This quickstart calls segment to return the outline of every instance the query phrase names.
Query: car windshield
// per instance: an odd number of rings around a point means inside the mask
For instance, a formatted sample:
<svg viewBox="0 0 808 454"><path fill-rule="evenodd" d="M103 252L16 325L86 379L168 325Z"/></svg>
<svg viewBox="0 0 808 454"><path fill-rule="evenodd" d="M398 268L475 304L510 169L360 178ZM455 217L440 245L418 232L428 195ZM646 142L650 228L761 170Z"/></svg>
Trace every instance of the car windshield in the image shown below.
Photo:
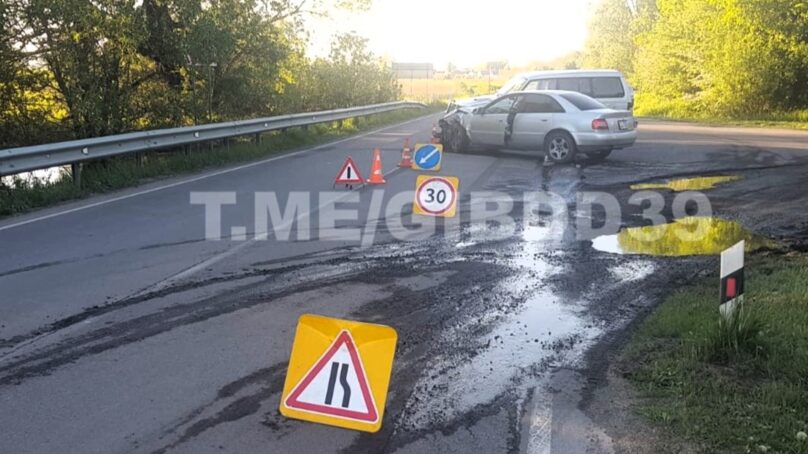
<svg viewBox="0 0 808 454"><path fill-rule="evenodd" d="M519 90L525 83L526 79L520 76L518 76L511 79L503 85L501 89L497 91L497 95L503 95L515 91Z"/></svg>
<svg viewBox="0 0 808 454"><path fill-rule="evenodd" d="M577 108L582 111L588 111L592 110L603 109L607 107L596 100L584 95L575 93L567 93L561 95L562 98L570 102Z"/></svg>

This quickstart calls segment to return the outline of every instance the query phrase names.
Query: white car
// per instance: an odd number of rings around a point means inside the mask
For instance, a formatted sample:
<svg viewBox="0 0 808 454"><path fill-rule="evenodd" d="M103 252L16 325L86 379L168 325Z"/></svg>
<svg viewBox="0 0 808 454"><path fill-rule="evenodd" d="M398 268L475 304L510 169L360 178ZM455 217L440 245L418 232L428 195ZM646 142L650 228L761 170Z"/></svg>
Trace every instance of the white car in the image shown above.
<svg viewBox="0 0 808 454"><path fill-rule="evenodd" d="M549 90L562 90L573 91L584 94L598 100L611 109L632 111L634 106L634 91L621 73L615 70L562 70L560 71L542 71L520 74L511 79L494 95L482 96L451 102L448 111L456 107L473 105L480 102L486 102L503 95L518 91Z"/></svg>
<svg viewBox="0 0 808 454"><path fill-rule="evenodd" d="M443 117L433 133L440 139L447 151L463 152L471 148L500 148L542 150L553 162L564 163L571 162L579 151L597 159L604 159L612 150L628 147L635 143L637 122L630 111L610 109L594 99L582 94L570 91L547 90L543 91L522 91L509 93L485 104L474 107L460 107Z"/></svg>

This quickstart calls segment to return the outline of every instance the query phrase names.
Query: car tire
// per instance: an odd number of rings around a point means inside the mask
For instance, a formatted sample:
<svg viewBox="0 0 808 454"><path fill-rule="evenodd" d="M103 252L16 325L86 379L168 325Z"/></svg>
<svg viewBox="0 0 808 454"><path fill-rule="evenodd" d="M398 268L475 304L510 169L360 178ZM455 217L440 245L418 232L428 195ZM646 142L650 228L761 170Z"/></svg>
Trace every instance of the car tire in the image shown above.
<svg viewBox="0 0 808 454"><path fill-rule="evenodd" d="M549 133L545 140L545 154L553 163L563 164L572 162L575 156L577 149L576 145L571 135L563 131L554 131Z"/></svg>
<svg viewBox="0 0 808 454"><path fill-rule="evenodd" d="M452 125L446 130L447 134L445 133L442 141L444 148L447 152L463 153L467 151L469 147L469 140L465 131L459 125Z"/></svg>
<svg viewBox="0 0 808 454"><path fill-rule="evenodd" d="M599 162L603 161L611 154L612 150L604 150L600 151L588 152L586 154L590 159L591 160L595 162Z"/></svg>

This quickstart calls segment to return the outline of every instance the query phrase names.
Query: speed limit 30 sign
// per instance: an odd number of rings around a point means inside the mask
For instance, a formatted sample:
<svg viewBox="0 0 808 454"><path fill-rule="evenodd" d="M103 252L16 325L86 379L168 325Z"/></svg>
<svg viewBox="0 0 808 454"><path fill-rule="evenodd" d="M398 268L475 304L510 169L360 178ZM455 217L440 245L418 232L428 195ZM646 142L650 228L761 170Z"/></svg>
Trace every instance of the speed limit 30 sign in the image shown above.
<svg viewBox="0 0 808 454"><path fill-rule="evenodd" d="M454 217L456 214L459 180L457 177L452 177L421 175L417 179L413 212L416 214L437 217Z"/></svg>

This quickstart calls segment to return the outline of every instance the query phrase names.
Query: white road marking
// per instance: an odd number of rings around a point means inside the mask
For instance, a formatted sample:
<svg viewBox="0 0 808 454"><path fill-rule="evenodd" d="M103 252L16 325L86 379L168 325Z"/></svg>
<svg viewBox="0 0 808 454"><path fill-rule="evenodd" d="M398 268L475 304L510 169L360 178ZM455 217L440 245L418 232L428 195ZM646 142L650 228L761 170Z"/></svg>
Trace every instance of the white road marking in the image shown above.
<svg viewBox="0 0 808 454"><path fill-rule="evenodd" d="M134 297L141 296L147 293L157 292L165 289L184 279L189 277L232 256L237 254L254 243L260 241L265 241L269 239L269 232L256 232L254 237L248 241L239 244L191 267L139 291L128 297ZM334 199L324 202L314 209L275 227L276 230L283 230L290 229L295 222L306 219L323 208L339 201L354 193L352 190ZM386 178L401 169L397 167L384 174L385 179ZM363 184L356 187L358 189L367 185Z"/></svg>
<svg viewBox="0 0 808 454"><path fill-rule="evenodd" d="M436 148L435 148L426 156L421 159L420 162L421 165L425 164L426 162L436 154L440 151Z"/></svg>
<svg viewBox="0 0 808 454"><path fill-rule="evenodd" d="M100 201L54 213L10 224L4 226L0 226L0 231L8 230L41 221L113 203L171 188L222 175L269 163L278 160L287 158L328 147L351 141L360 139L391 129L409 124L423 119L429 115L418 118L365 133L326 143L310 148L235 167L214 172L158 187Z"/></svg>

